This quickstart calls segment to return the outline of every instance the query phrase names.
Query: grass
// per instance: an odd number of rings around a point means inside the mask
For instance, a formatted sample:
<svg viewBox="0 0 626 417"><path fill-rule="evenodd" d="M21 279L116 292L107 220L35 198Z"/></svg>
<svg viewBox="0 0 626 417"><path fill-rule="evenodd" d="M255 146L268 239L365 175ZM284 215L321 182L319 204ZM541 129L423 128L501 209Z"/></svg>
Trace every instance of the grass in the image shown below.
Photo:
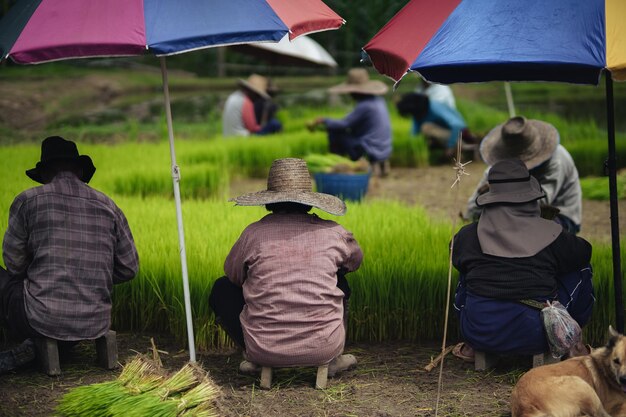
<svg viewBox="0 0 626 417"><path fill-rule="evenodd" d="M441 336L448 261L447 250L451 225L447 222L430 218L422 208L389 201L359 204L350 202L348 215L339 221L355 234L366 255L362 268L348 277L354 293L351 301L349 338L356 341L411 340L432 340ZM171 182L169 153L164 122L150 127L157 138L146 143L140 140L144 125L129 122L124 129L115 134L112 123L99 127L106 143L79 143L81 152L90 155L98 169L91 185L112 196L128 217L142 260L140 274L132 283L115 287L113 317L115 329L168 331L184 342L186 333L177 232ZM234 208L226 200L230 178L237 175L264 178L271 163L276 158L326 152L327 143L323 132L310 133L304 130L305 122L321 114L340 118L349 108L349 102L333 107L285 109L285 133L270 137L237 138L205 137L195 134L176 141L177 158L181 169L181 187L192 305L197 345L201 348L220 347L230 343L216 325L206 300L212 284L223 272L223 262L230 248L246 225L265 214L261 208ZM550 115L548 119L562 130L562 142L572 153L582 175L595 170L604 157L604 133L594 124L571 123ZM614 310L610 246L594 245L594 268L598 303L592 321L585 331L589 341L602 344ZM9 206L15 195L34 184L24 175L24 170L32 167L39 156L39 144L2 146L5 163L0 166L4 181L0 191L0 218L7 219ZM394 137L393 166L426 166L430 157L422 139L410 136L410 120L399 118L391 108ZM477 131L483 131L506 118L505 114L486 107L459 100L460 107ZM585 197L607 186L599 180L583 180ZM174 128L192 133L200 125L181 123ZM451 334L457 330L452 318ZM7 227L3 222L0 233Z"/></svg>

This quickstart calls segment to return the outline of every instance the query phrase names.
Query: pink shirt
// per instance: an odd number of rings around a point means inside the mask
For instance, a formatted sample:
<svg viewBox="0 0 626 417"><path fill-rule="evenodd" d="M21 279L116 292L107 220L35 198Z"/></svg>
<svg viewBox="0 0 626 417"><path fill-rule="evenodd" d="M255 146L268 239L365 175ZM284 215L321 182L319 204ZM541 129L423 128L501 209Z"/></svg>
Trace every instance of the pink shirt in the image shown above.
<svg viewBox="0 0 626 417"><path fill-rule="evenodd" d="M345 336L343 324L343 293L337 286L337 270L342 267L349 272L358 269L362 261L363 254L352 234L333 221L321 219L314 214L288 213L277 213L268 215L246 228L227 256L224 268L226 274L232 282L243 287L243 293L246 304L240 316L248 359L260 365L275 366L319 365L329 362L343 351Z"/></svg>

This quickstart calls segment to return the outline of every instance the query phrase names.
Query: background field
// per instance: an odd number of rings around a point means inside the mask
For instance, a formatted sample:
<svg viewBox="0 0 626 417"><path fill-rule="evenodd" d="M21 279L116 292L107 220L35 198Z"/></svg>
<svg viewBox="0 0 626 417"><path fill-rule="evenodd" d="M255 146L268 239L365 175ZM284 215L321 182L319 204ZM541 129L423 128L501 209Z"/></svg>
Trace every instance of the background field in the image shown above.
<svg viewBox="0 0 626 417"><path fill-rule="evenodd" d="M22 173L39 159L39 140L49 134L60 134L77 141L82 152L91 155L98 169L91 185L112 196L127 214L138 245L142 268L138 279L115 289L114 326L120 330L170 331L180 341L186 340L175 215L171 192L169 156L158 72L144 66L102 68L59 64L39 67L9 67L0 72L0 127L0 142L4 163L0 168L5 181L0 188L0 217L5 218L14 195L34 184ZM222 347L228 342L215 325L206 301L212 282L223 273L222 266L226 254L244 226L264 215L263 209L234 209L228 201L231 182L247 178L265 178L272 159L327 152L324 132L309 133L305 128L306 122L320 115L340 117L352 107L345 97L327 96L325 87L342 81L342 77L275 77L283 92L278 96L285 132L277 136L246 139L223 139L220 134L220 104L236 83L236 79L210 79L174 70L171 81L178 162L182 173L181 181L196 342L200 348ZM366 202L349 204L349 215L339 221L354 232L366 255L363 267L349 278L354 288L349 338L354 341L429 340L438 336L442 330L447 270L447 243L451 235L452 221L427 214L421 207L392 200ZM574 157L583 180L585 198L607 199L608 193L606 178L601 177L606 156L606 135L601 118L594 116L603 98L599 88L539 83L514 84L513 89L518 113L549 121L559 128L562 142ZM507 118L502 83L454 86L461 111L474 132L483 135ZM427 167L434 161L420 137L411 137L409 121L398 116L392 103L399 95L414 88L418 77L409 77L388 97L394 134L393 167ZM594 244L594 265L599 303L586 333L591 342L602 342L613 313L610 249L605 242ZM626 161L625 135L618 132L619 162ZM451 319L451 333L456 332L455 318Z"/></svg>

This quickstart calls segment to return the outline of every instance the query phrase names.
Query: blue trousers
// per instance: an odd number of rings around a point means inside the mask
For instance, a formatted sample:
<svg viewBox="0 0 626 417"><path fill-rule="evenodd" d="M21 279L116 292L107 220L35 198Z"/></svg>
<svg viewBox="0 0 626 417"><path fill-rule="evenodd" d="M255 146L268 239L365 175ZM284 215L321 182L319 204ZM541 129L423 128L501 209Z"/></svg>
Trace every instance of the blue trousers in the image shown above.
<svg viewBox="0 0 626 417"><path fill-rule="evenodd" d="M479 296L467 291L464 276L461 276L456 290L454 306L459 317L461 334L465 342L476 350L497 353L534 354L547 352L549 348L539 310L516 301L502 300ZM558 287L556 295L545 297L536 301L558 300L582 328L590 319L595 300L592 282L593 273L591 266L582 270L566 274L558 278Z"/></svg>

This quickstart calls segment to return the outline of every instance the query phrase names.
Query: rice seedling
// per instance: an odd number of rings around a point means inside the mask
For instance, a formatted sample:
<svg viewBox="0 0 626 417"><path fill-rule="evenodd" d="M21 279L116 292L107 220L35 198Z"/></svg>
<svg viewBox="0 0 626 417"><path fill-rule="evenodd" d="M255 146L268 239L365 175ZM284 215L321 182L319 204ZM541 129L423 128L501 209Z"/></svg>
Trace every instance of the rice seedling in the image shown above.
<svg viewBox="0 0 626 417"><path fill-rule="evenodd" d="M118 378L114 381L81 386L70 391L62 397L56 410L63 417L80 417L85 416L106 417L111 416L110 406L126 398L130 395L137 395L151 390L157 387L162 381L162 376L158 374L154 366L140 357L136 357L124 367Z"/></svg>
<svg viewBox="0 0 626 417"><path fill-rule="evenodd" d="M354 292L351 300L348 332L350 340L377 341L393 339L426 340L440 337L443 326L447 269L447 251L451 225L447 222L429 218L423 209L392 201L349 204L348 216L337 220L354 233L366 256L360 270L347 276ZM171 181L168 145L164 140L152 143L128 142L116 145L80 144L80 152L91 155L98 170L91 184L114 198L127 216L139 250L141 266L137 279L114 288L113 325L116 330L148 330L170 332L182 342L187 338L175 213L171 198ZM239 139L198 139L177 141L177 151L182 177L181 182L192 307L197 347L202 348L224 347L231 342L216 324L206 300L213 282L223 274L223 262L230 248L244 227L266 214L263 208L234 209L223 197L230 177L237 175L265 177L273 159L290 156L303 157L309 154L326 152L327 142L324 132L309 133L295 128L275 137L255 137ZM592 320L585 329L589 342L603 343L608 325L613 319L614 295L610 246L596 243L593 261L597 300ZM0 173L5 180L0 190L0 218L7 220L10 203L19 192L34 185L23 173L39 159L39 144L2 146L5 163L0 166ZM392 109L394 128L394 154L391 162L397 166L416 166L428 163L428 150L422 138L410 135L410 120L399 118ZM563 142L582 165L581 175L603 158L605 138L599 128L590 125L586 131L588 141L572 133L572 139L562 134ZM479 106L466 106L469 116L479 126L491 126L503 114L480 111ZM320 114L316 111L304 109L293 119L294 126ZM550 120L564 129L569 129L561 119ZM450 333L456 332L455 318L451 317ZM601 183L588 187L594 190L607 189ZM7 221L0 223L0 234L5 231Z"/></svg>
<svg viewBox="0 0 626 417"><path fill-rule="evenodd" d="M206 376L197 376L198 370L189 363L167 379L163 377L160 370L150 362L138 356L124 367L119 377L114 381L77 387L63 396L56 410L63 417L95 416L110 417L134 416L139 417L150 416L175 417L184 413L189 416L217 416L213 403L219 392L219 388Z"/></svg>
<svg viewBox="0 0 626 417"><path fill-rule="evenodd" d="M584 198L595 200L609 200L610 197L609 192L608 177L587 177L580 180ZM617 188L618 198L623 199L626 195L626 176L623 172L617 175Z"/></svg>
<svg viewBox="0 0 626 417"><path fill-rule="evenodd" d="M144 392L138 395L127 396L111 404L109 411L111 416L134 416L138 417L147 416L176 416L180 410L180 398L174 398L176 395L188 390L199 382L195 374L193 366L187 363L185 366L152 390ZM202 400L208 397L201 397Z"/></svg>

